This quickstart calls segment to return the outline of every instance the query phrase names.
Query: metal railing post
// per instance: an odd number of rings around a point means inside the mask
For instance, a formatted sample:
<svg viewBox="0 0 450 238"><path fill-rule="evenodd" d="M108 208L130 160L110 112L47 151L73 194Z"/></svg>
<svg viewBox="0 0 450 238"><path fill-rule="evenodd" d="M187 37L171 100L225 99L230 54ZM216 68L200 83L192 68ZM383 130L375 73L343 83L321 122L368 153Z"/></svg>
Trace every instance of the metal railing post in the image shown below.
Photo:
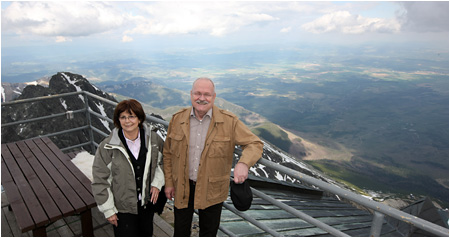
<svg viewBox="0 0 450 238"><path fill-rule="evenodd" d="M384 219L384 214L380 213L376 211L375 210L370 232L370 236L373 237L379 237L381 233L381 231Z"/></svg>
<svg viewBox="0 0 450 238"><path fill-rule="evenodd" d="M92 122L89 111L89 99L87 94L83 92L84 97L85 101L86 117L86 122L89 127L88 132L90 139L91 154L95 154L95 149L93 132L92 127Z"/></svg>

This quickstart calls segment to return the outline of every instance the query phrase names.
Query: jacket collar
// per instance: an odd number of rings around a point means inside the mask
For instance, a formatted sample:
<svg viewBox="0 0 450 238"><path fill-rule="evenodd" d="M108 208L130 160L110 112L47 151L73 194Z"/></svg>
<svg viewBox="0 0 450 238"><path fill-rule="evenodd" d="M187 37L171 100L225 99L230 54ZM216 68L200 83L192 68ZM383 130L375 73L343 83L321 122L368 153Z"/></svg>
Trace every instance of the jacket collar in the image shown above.
<svg viewBox="0 0 450 238"><path fill-rule="evenodd" d="M180 123L180 126L184 134L188 139L188 144L189 142L189 136L190 130L189 123L192 109L192 105L190 108L188 108L182 112ZM207 133L208 138L211 133L212 129L216 124L217 123L222 123L224 122L224 118L220 108L214 105L212 109L212 116L210 126Z"/></svg>
<svg viewBox="0 0 450 238"><path fill-rule="evenodd" d="M223 115L221 111L222 110L218 108L218 107L214 105L213 108L213 118L214 118L213 122L222 122L223 124L224 120Z"/></svg>
<svg viewBox="0 0 450 238"><path fill-rule="evenodd" d="M224 119L220 109L216 106L214 105L212 109L212 114L211 123L215 123L224 122ZM182 115L182 119L180 122L181 125L189 125L189 122L192 110L194 110L193 109L192 105L191 107L184 111ZM187 134L186 131L185 133Z"/></svg>
<svg viewBox="0 0 450 238"><path fill-rule="evenodd" d="M119 135L118 136L119 130L119 128L114 128L110 135L111 140L110 138L109 144L114 145L121 145L121 141ZM146 146L148 142L148 138L150 138L151 131L153 128L153 126L152 125L148 125L145 123L143 123L143 125L145 133L145 144Z"/></svg>

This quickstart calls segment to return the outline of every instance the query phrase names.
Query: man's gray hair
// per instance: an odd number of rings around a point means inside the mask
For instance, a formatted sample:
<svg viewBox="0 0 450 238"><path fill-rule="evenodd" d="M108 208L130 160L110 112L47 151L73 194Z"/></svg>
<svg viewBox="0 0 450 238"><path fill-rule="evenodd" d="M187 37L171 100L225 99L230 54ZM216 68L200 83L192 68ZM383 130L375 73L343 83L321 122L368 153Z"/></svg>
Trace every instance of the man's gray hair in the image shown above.
<svg viewBox="0 0 450 238"><path fill-rule="evenodd" d="M215 92L215 85L213 81L209 78L205 77L201 77L199 78L198 78L194 81L192 85L192 89L193 89L196 82L200 80L206 80L210 82L211 82L211 83L213 86L213 92Z"/></svg>

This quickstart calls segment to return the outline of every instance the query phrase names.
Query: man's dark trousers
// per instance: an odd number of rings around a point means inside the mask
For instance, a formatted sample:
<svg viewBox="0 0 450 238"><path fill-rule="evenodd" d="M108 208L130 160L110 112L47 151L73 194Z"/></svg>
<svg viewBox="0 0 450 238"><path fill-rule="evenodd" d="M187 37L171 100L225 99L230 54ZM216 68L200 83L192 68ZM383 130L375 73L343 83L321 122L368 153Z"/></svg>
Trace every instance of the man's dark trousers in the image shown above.
<svg viewBox="0 0 450 238"><path fill-rule="evenodd" d="M190 237L191 233L191 229L194 210L195 184L193 181L190 181L190 194L189 199L188 208L180 209L174 208L175 223L174 236L177 237ZM202 237L216 237L219 228L222 209L223 203L220 203L209 207L205 209L199 209L199 225L200 229L199 236Z"/></svg>

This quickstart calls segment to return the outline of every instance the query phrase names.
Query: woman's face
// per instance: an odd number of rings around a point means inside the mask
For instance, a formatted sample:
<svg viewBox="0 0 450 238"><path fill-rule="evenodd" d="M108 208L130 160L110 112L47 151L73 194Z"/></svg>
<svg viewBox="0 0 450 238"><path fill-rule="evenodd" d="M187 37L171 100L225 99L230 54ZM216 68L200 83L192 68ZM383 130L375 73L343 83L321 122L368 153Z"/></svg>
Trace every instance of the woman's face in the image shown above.
<svg viewBox="0 0 450 238"><path fill-rule="evenodd" d="M131 115L128 111L123 111L125 112L120 113L119 120L122 128L124 132L130 134L139 131L139 127L140 121L136 115L133 111L131 111Z"/></svg>

